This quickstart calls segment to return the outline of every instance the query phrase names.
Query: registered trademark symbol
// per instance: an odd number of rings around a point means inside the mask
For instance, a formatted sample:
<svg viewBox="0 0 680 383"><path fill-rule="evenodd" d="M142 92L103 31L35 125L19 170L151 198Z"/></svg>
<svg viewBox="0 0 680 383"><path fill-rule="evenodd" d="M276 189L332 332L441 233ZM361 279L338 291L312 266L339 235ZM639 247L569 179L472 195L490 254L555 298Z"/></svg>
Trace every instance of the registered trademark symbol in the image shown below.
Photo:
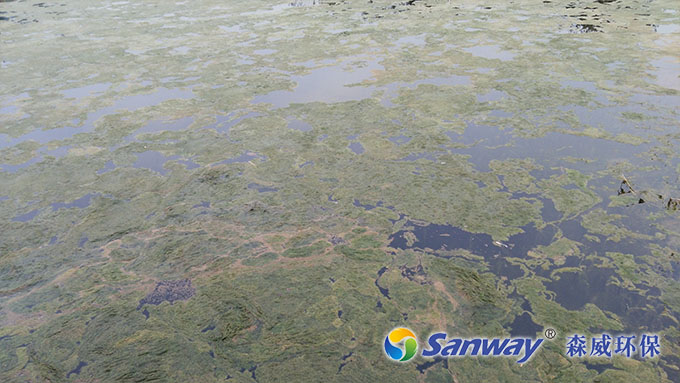
<svg viewBox="0 0 680 383"><path fill-rule="evenodd" d="M546 338L551 339L555 338L556 334L556 330L553 329L553 328L549 328L545 330L545 334Z"/></svg>

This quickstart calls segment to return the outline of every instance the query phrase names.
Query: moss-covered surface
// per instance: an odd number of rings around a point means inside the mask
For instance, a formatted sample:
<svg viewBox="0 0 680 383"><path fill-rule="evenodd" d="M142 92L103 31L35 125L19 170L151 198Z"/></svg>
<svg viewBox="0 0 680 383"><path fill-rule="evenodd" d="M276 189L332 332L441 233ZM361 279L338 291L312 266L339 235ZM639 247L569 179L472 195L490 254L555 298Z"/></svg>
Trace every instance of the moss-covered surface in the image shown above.
<svg viewBox="0 0 680 383"><path fill-rule="evenodd" d="M399 2L383 1L285 1L124 2L78 0L66 3L0 2L0 381L17 381L236 381L573 382L680 381L680 222L675 202L680 196L678 47L680 14L674 1L492 1L483 4L440 0ZM433 330L468 336L508 336L521 318L530 318L529 328L555 328L558 336L522 367L507 359L464 358L432 363L418 357L406 364L393 364L382 354L382 339L394 326L409 326L422 340ZM653 360L566 358L565 337L576 332L594 336L602 332L661 334L662 356ZM635 192L619 193L623 175Z"/></svg>

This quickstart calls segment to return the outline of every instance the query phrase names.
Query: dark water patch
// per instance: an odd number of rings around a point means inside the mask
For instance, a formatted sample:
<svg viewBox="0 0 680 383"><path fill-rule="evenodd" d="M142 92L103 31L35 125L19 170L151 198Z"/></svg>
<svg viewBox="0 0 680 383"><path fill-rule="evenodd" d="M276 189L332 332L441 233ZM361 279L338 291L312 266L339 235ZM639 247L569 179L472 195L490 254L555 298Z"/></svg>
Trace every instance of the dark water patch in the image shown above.
<svg viewBox="0 0 680 383"><path fill-rule="evenodd" d="M180 159L182 160L177 160L177 162L184 165L187 170L192 170L200 167L202 166L196 163L191 159Z"/></svg>
<svg viewBox="0 0 680 383"><path fill-rule="evenodd" d="M543 198L539 198L543 205L541 211L541 215L544 222L553 222L557 221L562 218L563 214L556 209L554 203L551 199Z"/></svg>
<svg viewBox="0 0 680 383"><path fill-rule="evenodd" d="M402 249L413 248L439 250L467 249L474 254L482 256L488 261L496 260L506 256L524 257L528 251L539 245L547 246L552 240L557 230L552 226L547 226L539 232L532 224L521 228L524 232L511 236L506 244L495 242L490 235L483 233L471 233L451 225L430 224L426 225L420 225L411 221L407 221L406 226L412 226L411 230L402 230L390 236L390 247ZM407 231L412 232L416 238L415 242L409 247L405 234Z"/></svg>
<svg viewBox="0 0 680 383"><path fill-rule="evenodd" d="M382 308L383 306L381 301L379 299L376 304L376 308Z"/></svg>
<svg viewBox="0 0 680 383"><path fill-rule="evenodd" d="M303 132L308 132L312 130L313 128L310 124L304 121L291 117L288 118L288 123L287 127L290 129L297 130Z"/></svg>
<svg viewBox="0 0 680 383"><path fill-rule="evenodd" d="M279 190L279 189L272 187L262 185L255 183L251 183L246 186L250 189L254 189L258 191L260 193L275 192Z"/></svg>
<svg viewBox="0 0 680 383"><path fill-rule="evenodd" d="M501 259L496 262L491 263L489 266L489 270L496 275L505 277L509 280L511 280L522 277L524 276L524 272L520 266L509 263L506 259Z"/></svg>
<svg viewBox="0 0 680 383"><path fill-rule="evenodd" d="M484 94L478 95L476 97L478 102L482 103L487 102L491 102L500 100L504 98L508 97L507 93L493 89L492 90Z"/></svg>
<svg viewBox="0 0 680 383"><path fill-rule="evenodd" d="M666 373L668 378L671 382L680 382L680 357L672 355L662 355L660 358L661 362L661 366Z"/></svg>
<svg viewBox="0 0 680 383"><path fill-rule="evenodd" d="M564 221L560 223L560 228L563 233L564 237L575 241L579 241L583 239L586 234L593 235L597 237L601 242L607 239L595 234L590 234L581 224L580 219L572 219L574 220ZM593 243L592 241L589 241L589 245Z"/></svg>
<svg viewBox="0 0 680 383"><path fill-rule="evenodd" d="M36 217L39 213L41 209L36 209L27 213L21 214L12 218L12 221L17 222L26 222L30 221Z"/></svg>
<svg viewBox="0 0 680 383"><path fill-rule="evenodd" d="M99 169L96 173L98 174L102 174L113 170L116 169L116 165L112 162L114 161L107 161L103 168Z"/></svg>
<svg viewBox="0 0 680 383"><path fill-rule="evenodd" d="M341 318L343 314L343 310L338 310L337 314L338 318Z"/></svg>
<svg viewBox="0 0 680 383"><path fill-rule="evenodd" d="M150 315L150 314L147 308L145 308L142 312L142 313L145 317L145 320L149 320L148 319Z"/></svg>
<svg viewBox="0 0 680 383"><path fill-rule="evenodd" d="M510 329L510 335L513 337L523 336L532 337L536 336L537 333L542 331L543 327L539 325L534 322L531 316L528 312L524 312L524 313L516 317L513 322L509 325Z"/></svg>
<svg viewBox="0 0 680 383"><path fill-rule="evenodd" d="M601 364L595 364L584 361L584 365L585 365L587 369L597 371L599 375L600 374L601 374L608 369L615 369L613 365L611 363Z"/></svg>
<svg viewBox="0 0 680 383"><path fill-rule="evenodd" d="M0 149L13 146L26 141L35 141L41 144L46 144L53 141L62 141L71 138L77 134L82 133L89 133L95 130L95 122L108 115L114 114L121 110L135 111L145 107L154 106L169 100L176 99L190 99L195 97L194 93L190 90L161 88L157 88L152 94L138 94L124 97L115 101L112 105L88 113L87 118L78 126L67 126L49 129L36 129L21 136L4 140L0 140Z"/></svg>
<svg viewBox="0 0 680 383"><path fill-rule="evenodd" d="M361 83L372 78L374 71L385 69L375 60L362 60L357 57L351 62L363 61L363 65L347 67L347 63L340 63L336 65L320 67L312 70L307 74L290 76L290 80L298 84L291 90L277 90L264 95L255 96L253 103L270 103L276 108L281 108L298 103L321 102L330 103L360 100L371 97L376 88L375 86L349 86Z"/></svg>
<svg viewBox="0 0 680 383"><path fill-rule="evenodd" d="M211 350L207 353L209 353L210 357L214 359L215 357L214 351L212 350Z"/></svg>
<svg viewBox="0 0 680 383"><path fill-rule="evenodd" d="M202 333L204 333L208 331L214 330L215 329L215 325L213 324L211 324L201 330Z"/></svg>
<svg viewBox="0 0 680 383"><path fill-rule="evenodd" d="M379 280L382 275L387 271L387 267L383 267L377 272L378 276L375 281L375 285L379 290L382 295L388 299L391 299L389 295L389 289L383 287L379 285Z"/></svg>
<svg viewBox="0 0 680 383"><path fill-rule="evenodd" d="M252 367L247 370L251 373L251 378L257 382L258 381L256 377L255 373L257 366L252 366Z"/></svg>
<svg viewBox="0 0 680 383"><path fill-rule="evenodd" d="M589 268L582 272L562 272L551 281L545 283L546 288L552 291L556 292L555 301L568 310L579 310L587 303L591 302L593 296L589 293L591 290L600 291L607 288L610 280L615 274L614 269L606 268ZM628 302L618 301L622 304L627 305L634 302ZM641 303L639 299L645 300L640 296L635 303ZM608 310L615 312L614 310Z"/></svg>
<svg viewBox="0 0 680 383"><path fill-rule="evenodd" d="M347 359L351 357L353 354L353 352L351 352L347 354L342 356L342 358L341 358L343 361L340 365L338 369L337 374L340 374L343 367L348 363Z"/></svg>
<svg viewBox="0 0 680 383"><path fill-rule="evenodd" d="M384 207L391 210L395 210L393 206L385 206L383 202L384 201L378 201L375 205L367 204L361 204L359 200L355 199L354 198L353 204L354 206L359 207L365 210L369 211L374 209L378 207Z"/></svg>
<svg viewBox="0 0 680 383"><path fill-rule="evenodd" d="M263 114L256 112L248 112L247 114L234 118L233 118L235 113L231 113L225 116L216 116L216 122L203 128L205 129L213 129L221 133L226 134L233 127L245 120L258 117L263 116Z"/></svg>
<svg viewBox="0 0 680 383"><path fill-rule="evenodd" d="M443 367L444 369L448 369L448 360L444 358L434 358L436 359L418 364L416 364L416 368L420 373L421 374L425 374L427 369L428 369L439 363L443 363Z"/></svg>
<svg viewBox="0 0 680 383"><path fill-rule="evenodd" d="M51 204L52 210L56 211L60 209L76 208L83 209L89 206L93 197L100 195L99 193L89 193L85 195L68 203L60 202Z"/></svg>
<svg viewBox="0 0 680 383"><path fill-rule="evenodd" d="M166 175L169 172L164 166L167 161L174 160L180 158L178 155L166 156L159 152L155 151L147 151L140 153L136 153L137 159L132 166L139 169L148 169L152 171L156 172L162 175Z"/></svg>
<svg viewBox="0 0 680 383"><path fill-rule="evenodd" d="M531 305L529 301L525 299L523 299L523 302L521 306L520 306L524 311L531 312Z"/></svg>
<svg viewBox="0 0 680 383"><path fill-rule="evenodd" d="M66 377L67 379L70 378L71 375L76 375L80 374L82 368L88 365L88 363L83 361L80 361L78 365L72 370L67 373Z"/></svg>
<svg viewBox="0 0 680 383"><path fill-rule="evenodd" d="M550 276L555 267L545 270L537 267L535 271L538 275L552 280L545 283L546 288L555 293L554 300L567 310L580 310L588 303L592 303L601 309L615 314L624 320L624 328L632 330L646 329L650 331L659 331L675 324L672 319L662 314L669 309L659 298L658 289L649 288L651 294L643 294L624 288L616 284L618 277L615 269L605 268L577 256L570 256L565 258L565 264L558 267L582 267L583 271L560 272L556 277ZM550 225L539 231L531 225L523 228L524 232L511 236L506 243L494 242L489 234L474 234L452 226L435 224L419 225L407 220L406 226L410 226L409 230L399 231L390 236L390 247L402 249L421 249L442 250L465 249L476 255L483 256L491 272L498 276L505 277L512 280L523 276L521 268L506 261L506 257L526 258L528 251L536 247L549 245L557 232L557 227ZM585 244L589 253L594 252L603 255L607 252L642 253L641 243L623 241L614 243L602 238L599 243L585 240L583 235L587 233L576 219L559 225L566 237ZM513 324L529 331L539 328L525 316L520 316L519 322ZM415 240L409 245L406 234L407 231L415 235ZM676 317L680 317L677 313L672 313Z"/></svg>
<svg viewBox="0 0 680 383"><path fill-rule="evenodd" d="M364 153L366 151L365 150L363 146L360 142L353 142L348 145L348 147L353 153L359 155Z"/></svg>
<svg viewBox="0 0 680 383"><path fill-rule="evenodd" d="M584 271L578 272L565 272L559 273L559 279L555 278L551 281L544 283L547 289L555 292L555 301L568 310L580 310L588 303L592 303L601 309L615 314L622 318L626 329L633 330L645 329L649 331L659 331L675 325L674 320L662 314L670 311L675 317L679 317L677 313L673 313L659 297L652 294L641 295L640 293L619 286L614 283L618 278L614 269L600 267L594 264L584 264Z"/></svg>
<svg viewBox="0 0 680 383"><path fill-rule="evenodd" d="M461 134L453 132L446 133L452 142L465 144L468 148L452 148L443 146L448 152L471 155L468 161L474 165L477 170L485 172L490 171L489 164L492 160L500 161L512 158L524 158L531 157L548 169L554 164L558 165L560 157L589 158L627 158L645 149L644 145L635 146L609 140L556 132L549 132L541 137L531 138L514 137L510 129L501 130L498 126L481 125L468 122L465 131ZM615 124L619 127L622 123L618 115L613 111L604 117L595 112L603 110L599 108L594 111L583 112L581 118L585 123L590 122L595 125L602 124ZM573 110L574 106L564 110Z"/></svg>
<svg viewBox="0 0 680 383"><path fill-rule="evenodd" d="M146 304L158 305L166 301L172 304L176 301L186 300L192 297L195 293L195 289L193 288L189 279L183 279L185 280L169 281L162 281L158 282L153 292L149 294L139 302L137 309L138 310Z"/></svg>

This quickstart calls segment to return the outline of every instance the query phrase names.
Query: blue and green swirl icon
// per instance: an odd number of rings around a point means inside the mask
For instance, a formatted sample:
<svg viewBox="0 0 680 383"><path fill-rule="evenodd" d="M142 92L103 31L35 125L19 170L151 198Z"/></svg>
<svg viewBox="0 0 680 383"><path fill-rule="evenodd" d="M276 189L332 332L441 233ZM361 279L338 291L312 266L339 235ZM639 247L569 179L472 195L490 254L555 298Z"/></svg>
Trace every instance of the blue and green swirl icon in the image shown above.
<svg viewBox="0 0 680 383"><path fill-rule="evenodd" d="M410 330L406 328L394 328L386 337L384 343L384 348L387 355L393 360L403 362L410 360L415 354L417 350L417 343L415 334ZM397 346L403 340L404 349Z"/></svg>

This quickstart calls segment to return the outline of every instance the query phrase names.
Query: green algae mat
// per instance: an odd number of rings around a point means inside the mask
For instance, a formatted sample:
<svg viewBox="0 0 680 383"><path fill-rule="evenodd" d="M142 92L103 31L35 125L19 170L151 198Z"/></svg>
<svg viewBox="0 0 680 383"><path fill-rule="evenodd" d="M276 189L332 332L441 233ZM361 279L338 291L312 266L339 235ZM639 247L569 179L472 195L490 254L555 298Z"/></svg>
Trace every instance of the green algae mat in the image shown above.
<svg viewBox="0 0 680 383"><path fill-rule="evenodd" d="M0 1L0 382L680 382L680 9L676 0L472 1L440 0L198 1ZM526 364L511 357L460 356L434 359L421 356L433 332L466 339L524 337L543 340L541 347ZM658 337L659 354L593 354L595 342L602 335L621 336ZM386 335L402 326L418 337L418 351L409 361L395 362L385 352ZM574 354L575 334L588 339L586 354Z"/></svg>

